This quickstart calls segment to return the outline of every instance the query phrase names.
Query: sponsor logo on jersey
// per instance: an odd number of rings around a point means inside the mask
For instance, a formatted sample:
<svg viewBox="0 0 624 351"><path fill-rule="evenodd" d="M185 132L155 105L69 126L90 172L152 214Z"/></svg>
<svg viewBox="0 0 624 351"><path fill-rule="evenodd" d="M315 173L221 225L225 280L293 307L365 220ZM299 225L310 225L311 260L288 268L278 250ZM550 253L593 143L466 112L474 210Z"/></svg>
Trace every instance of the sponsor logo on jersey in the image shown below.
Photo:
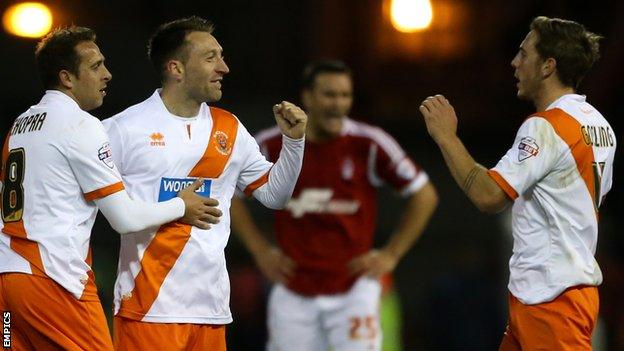
<svg viewBox="0 0 624 351"><path fill-rule="evenodd" d="M112 156L112 151L111 151L109 142L105 142L102 146L98 151L98 156L99 160L103 162L107 166L112 169L114 166L114 164Z"/></svg>
<svg viewBox="0 0 624 351"><path fill-rule="evenodd" d="M167 178L163 177L161 180L158 201L159 202L167 201L176 197L178 192L183 189L192 184L197 178ZM203 185L198 189L196 191L197 194L206 197L210 197L211 180L205 179Z"/></svg>
<svg viewBox="0 0 624 351"><path fill-rule="evenodd" d="M521 162L531 157L537 156L539 152L539 147L534 139L530 137L523 137L520 142L518 146L519 151L518 156L518 161Z"/></svg>
<svg viewBox="0 0 624 351"><path fill-rule="evenodd" d="M165 143L164 136L162 133L158 132L154 132L149 136L150 140L150 145L153 146L165 146Z"/></svg>
<svg viewBox="0 0 624 351"><path fill-rule="evenodd" d="M213 134L213 138L215 138L217 151L223 155L229 155L232 149L231 145L229 145L229 142L227 134L221 131L217 131Z"/></svg>
<svg viewBox="0 0 624 351"><path fill-rule="evenodd" d="M332 199L334 192L332 189L320 188L310 188L302 191L297 198L291 198L287 204L285 209L289 210L294 218L299 218L309 213L312 214L323 214L350 215L356 213L360 206L359 201L353 200L346 200Z"/></svg>

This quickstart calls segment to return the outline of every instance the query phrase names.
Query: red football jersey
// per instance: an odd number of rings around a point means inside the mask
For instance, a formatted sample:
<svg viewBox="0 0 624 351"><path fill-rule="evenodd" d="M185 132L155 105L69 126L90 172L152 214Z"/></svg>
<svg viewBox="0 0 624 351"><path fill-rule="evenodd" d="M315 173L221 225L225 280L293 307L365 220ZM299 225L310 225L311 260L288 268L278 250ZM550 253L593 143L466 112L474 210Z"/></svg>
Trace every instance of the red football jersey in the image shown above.
<svg viewBox="0 0 624 351"><path fill-rule="evenodd" d="M284 210L276 211L275 222L275 232L278 243L284 253L297 263L296 275L287 283L290 289L302 295L336 294L347 291L357 278L348 274L347 264L351 259L372 249L377 213L377 188L386 182L406 196L418 190L428 182L428 176L413 163L396 141L381 129L346 118L340 135L332 140L320 143L306 141L302 169L291 199ZM268 160L275 162L281 149L281 132L275 127L257 134L257 141Z"/></svg>

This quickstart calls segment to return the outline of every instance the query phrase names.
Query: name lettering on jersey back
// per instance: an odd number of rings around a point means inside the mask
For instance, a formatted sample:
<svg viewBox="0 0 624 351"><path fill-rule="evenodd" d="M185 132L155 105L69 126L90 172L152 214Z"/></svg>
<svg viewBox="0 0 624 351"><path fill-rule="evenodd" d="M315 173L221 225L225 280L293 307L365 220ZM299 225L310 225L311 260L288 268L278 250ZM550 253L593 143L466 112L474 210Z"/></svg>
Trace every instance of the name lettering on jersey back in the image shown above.
<svg viewBox="0 0 624 351"><path fill-rule="evenodd" d="M588 145L592 145L596 147L614 147L614 137L609 127L599 126L586 125L581 127L581 131L583 138L584 142Z"/></svg>
<svg viewBox="0 0 624 351"><path fill-rule="evenodd" d="M167 178L163 177L161 180L158 202L167 201L176 197L178 192L190 185L198 178ZM195 190L198 195L206 197L210 197L211 191L211 180L205 179L203 185L199 189Z"/></svg>
<svg viewBox="0 0 624 351"><path fill-rule="evenodd" d="M17 118L14 123L10 134L13 135L24 133L26 132L39 131L42 127L46 118L47 113L43 111L43 113Z"/></svg>
<svg viewBox="0 0 624 351"><path fill-rule="evenodd" d="M348 215L356 213L360 206L359 201L353 200L344 200L332 199L334 193L332 189L316 188L310 188L302 191L298 198L291 198L287 204L285 209L289 210L294 218L300 218L306 214L325 214Z"/></svg>

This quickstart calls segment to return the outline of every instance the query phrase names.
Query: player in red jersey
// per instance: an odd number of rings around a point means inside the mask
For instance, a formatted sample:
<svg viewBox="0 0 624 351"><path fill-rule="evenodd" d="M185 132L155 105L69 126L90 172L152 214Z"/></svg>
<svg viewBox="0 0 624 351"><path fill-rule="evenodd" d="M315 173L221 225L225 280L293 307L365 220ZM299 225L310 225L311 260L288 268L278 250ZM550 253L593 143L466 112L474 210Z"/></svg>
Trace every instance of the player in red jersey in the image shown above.
<svg viewBox="0 0 624 351"><path fill-rule="evenodd" d="M279 248L273 247L258 230L241 200L235 200L232 206L232 226L252 253L259 267L268 278L277 283L271 293L268 312L269 350L348 350L379 350L382 344L379 323L380 276L392 272L401 258L421 235L437 205L437 195L425 172L414 164L394 139L382 130L347 117L352 105L353 95L351 71L341 61L314 62L304 69L302 99L309 116L303 166L293 196L284 210L275 211L275 230ZM386 182L407 200L403 215L388 243L382 249L373 249L373 236L376 226L377 204L377 188ZM258 133L257 140L269 160L276 160L281 146L278 128L274 128Z"/></svg>

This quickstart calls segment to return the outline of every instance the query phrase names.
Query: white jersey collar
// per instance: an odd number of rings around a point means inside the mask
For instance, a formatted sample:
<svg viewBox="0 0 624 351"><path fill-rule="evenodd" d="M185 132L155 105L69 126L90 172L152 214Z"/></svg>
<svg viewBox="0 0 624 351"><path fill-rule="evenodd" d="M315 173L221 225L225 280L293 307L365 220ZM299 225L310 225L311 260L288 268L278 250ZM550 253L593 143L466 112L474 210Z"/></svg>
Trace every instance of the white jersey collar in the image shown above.
<svg viewBox="0 0 624 351"><path fill-rule="evenodd" d="M162 88L160 88L155 90L155 91L150 98L154 103L157 106L167 115L177 120L186 122L193 121L197 120L204 114L207 107L206 103L201 103L199 111L197 115L193 117L183 117L172 114L167 108L162 99L160 95Z"/></svg>
<svg viewBox="0 0 624 351"><path fill-rule="evenodd" d="M76 108L77 109L82 110L76 101L68 95L63 92L59 90L46 90L41 102L54 101L62 102Z"/></svg>
<svg viewBox="0 0 624 351"><path fill-rule="evenodd" d="M568 100L573 100L579 103L581 103L585 102L586 98L586 96L585 95L573 94L565 94L554 101L545 109L548 110L555 108L555 107L560 105L563 101Z"/></svg>

